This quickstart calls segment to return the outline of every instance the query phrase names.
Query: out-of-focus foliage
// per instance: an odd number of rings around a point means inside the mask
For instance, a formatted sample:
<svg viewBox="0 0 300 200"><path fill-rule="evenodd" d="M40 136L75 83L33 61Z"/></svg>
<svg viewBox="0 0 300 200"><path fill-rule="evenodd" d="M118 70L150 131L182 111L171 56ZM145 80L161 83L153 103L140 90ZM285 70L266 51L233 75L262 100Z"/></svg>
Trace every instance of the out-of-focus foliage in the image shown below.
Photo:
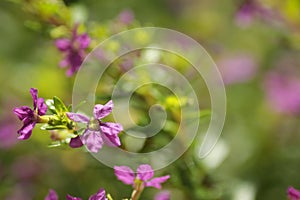
<svg viewBox="0 0 300 200"><path fill-rule="evenodd" d="M69 0L12 0L0 2L0 21L2 25L0 33L0 85L0 149L0 199L43 199L49 188L54 188L62 198L67 193L86 198L101 187L105 188L116 200L130 195L130 188L117 181L112 170L92 158L89 154L78 149L71 150L63 145L57 148L46 148L51 142L50 135L35 128L30 141L18 141L16 132L20 125L11 110L16 106L31 104L31 99L27 93L30 87L39 88L39 95L47 99L58 95L67 105L71 103L73 77L66 77L64 69L59 68L59 63L62 58L61 53L56 49L55 40L59 38L70 38L72 28L78 23L78 33L88 33L91 38L88 52L100 42L115 33L135 27L148 26L166 27L180 31L194 38L206 49L218 65L226 85L227 95L227 118L223 133L213 152L206 159L199 159L198 154L202 134L209 122L210 96L201 77L193 76L193 71L189 71L189 64L182 58L164 53L156 57L161 63L172 66L182 73L191 74L191 81L199 91L200 108L203 109L199 136L190 149L178 160L168 167L157 172L158 174L169 173L172 177L163 187L171 192L171 199L197 199L270 200L286 198L286 188L290 185L300 188L300 130L299 123L300 101L300 4L298 0L225 1L211 0L153 0L125 1ZM179 106L189 102L185 97L177 97L166 88L155 85L141 87L135 92L131 102L131 116L139 125L149 124L148 108L157 102L167 110L168 119L161 133L139 145L130 138L122 138L124 149L139 152L147 152L164 146L173 138L178 126L180 110ZM112 86L119 77L132 66L143 63L150 54L146 51L137 51L116 60L100 82L97 91L99 103L103 103L110 98ZM152 199L157 191L153 189L146 189L141 199ZM123 10L134 13L134 18L127 24L122 15ZM142 33L135 38L142 42L147 42L147 35ZM116 50L120 48L117 43L112 43L109 50ZM146 79L148 74L141 74L141 79Z"/></svg>

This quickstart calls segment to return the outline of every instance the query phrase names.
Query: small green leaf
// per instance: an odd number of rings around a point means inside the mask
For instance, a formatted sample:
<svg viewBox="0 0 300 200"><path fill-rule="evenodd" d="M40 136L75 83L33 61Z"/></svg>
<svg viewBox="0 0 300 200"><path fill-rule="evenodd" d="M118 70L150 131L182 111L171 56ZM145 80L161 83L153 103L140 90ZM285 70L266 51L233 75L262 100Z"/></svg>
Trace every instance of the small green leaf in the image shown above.
<svg viewBox="0 0 300 200"><path fill-rule="evenodd" d="M58 113L68 112L68 110L64 103L57 97L55 95L53 98L55 108Z"/></svg>
<svg viewBox="0 0 300 200"><path fill-rule="evenodd" d="M68 128L64 125L53 125L55 126L52 125L46 124L42 126L41 129L42 130L53 130L62 129L66 129Z"/></svg>
<svg viewBox="0 0 300 200"><path fill-rule="evenodd" d="M57 114L54 104L54 101L51 99L47 99L45 102L47 106L49 111L54 114Z"/></svg>
<svg viewBox="0 0 300 200"><path fill-rule="evenodd" d="M54 142L48 145L49 148L52 148L56 147L61 146L61 144L58 140L57 142Z"/></svg>

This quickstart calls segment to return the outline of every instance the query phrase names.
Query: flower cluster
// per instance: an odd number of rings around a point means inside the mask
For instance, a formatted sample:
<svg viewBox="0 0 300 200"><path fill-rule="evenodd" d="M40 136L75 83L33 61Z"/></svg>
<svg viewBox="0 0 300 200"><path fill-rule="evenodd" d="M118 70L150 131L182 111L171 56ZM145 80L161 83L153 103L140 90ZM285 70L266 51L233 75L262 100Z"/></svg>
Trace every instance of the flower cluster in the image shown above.
<svg viewBox="0 0 300 200"><path fill-rule="evenodd" d="M115 166L114 168L116 177L124 183L128 185L132 185L133 191L130 200L137 200L140 196L143 190L147 187L154 187L161 190L161 184L167 181L171 177L168 175L164 176L155 178L153 178L154 172L151 166L147 164L143 164L138 167L136 177L133 170L127 166ZM112 200L112 198L108 193L107 196L104 189L100 188L97 193L90 196L88 200ZM155 200L170 200L170 193L167 191L162 191L155 196ZM58 195L54 190L50 189L48 194L45 198L45 200L58 200ZM68 194L66 197L66 200L82 200L81 198L72 196Z"/></svg>
<svg viewBox="0 0 300 200"><path fill-rule="evenodd" d="M120 146L121 142L118 135L123 129L122 125L118 123L106 122L102 122L102 119L111 113L113 108L113 102L111 101L104 105L98 104L94 106L94 116L90 118L86 115L69 112L69 110L59 98L55 97L53 99L45 101L43 98L37 98L38 90L33 88L29 89L33 99L33 110L27 106L23 106L14 109L14 112L23 123L22 128L17 132L21 135L17 138L24 140L30 137L37 122L43 124L41 129L50 131L52 140L60 144L65 143L69 144L70 147L75 148L83 146L84 143L90 152L98 152L102 147L104 143L111 146ZM86 124L86 128L83 132L77 129L76 123L82 123ZM52 114L50 115L45 115L48 109Z"/></svg>
<svg viewBox="0 0 300 200"><path fill-rule="evenodd" d="M66 71L67 76L71 76L76 72L79 70L80 66L82 63L85 56L85 51L89 46L91 40L87 33L82 34L78 34L78 25L76 25L73 29L72 31L71 38L65 38L57 39L55 42L57 49L64 53L64 59L60 62L60 66L64 68L68 67L70 68Z"/></svg>
<svg viewBox="0 0 300 200"><path fill-rule="evenodd" d="M116 147L122 145L118 135L123 129L122 125L118 123L108 122L103 122L102 119L109 115L112 112L114 105L110 99L105 105L97 104L95 105L93 111L93 116L89 117L83 114L70 112L63 102L58 97L53 97L53 99L45 101L43 98L38 98L38 90L32 87L30 91L33 101L33 109L27 106L22 106L14 109L14 112L23 123L23 127L17 132L21 135L17 138L24 140L30 137L33 129L37 123L43 124L42 129L51 131L51 138L60 142L70 143L68 144L74 148L81 147L84 143L90 152L97 152L102 148L103 144ZM124 183L133 187L132 200L137 200L145 187L153 187L161 190L161 184L167 181L170 177L169 175L153 178L154 172L151 166L147 164L142 164L137 168L137 172L136 176L132 169L126 166L115 166L114 168L116 177ZM104 200L113 199L108 195L107 197L104 190L100 189L97 193L90 196L88 200ZM58 200L58 195L54 190L50 190L48 195L45 198L45 200ZM169 194L160 194L156 199L164 200L168 199ZM86 126L83 131L77 130L77 123L82 123ZM67 200L81 200L81 198L72 196L68 194L66 197ZM49 115L45 115L48 110L52 113Z"/></svg>

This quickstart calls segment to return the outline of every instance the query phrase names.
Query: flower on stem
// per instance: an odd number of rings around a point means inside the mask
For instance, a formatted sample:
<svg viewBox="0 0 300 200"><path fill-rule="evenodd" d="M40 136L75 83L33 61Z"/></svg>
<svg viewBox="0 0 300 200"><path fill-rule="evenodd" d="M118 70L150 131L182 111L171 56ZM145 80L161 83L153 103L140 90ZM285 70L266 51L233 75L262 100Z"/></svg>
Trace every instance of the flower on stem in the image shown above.
<svg viewBox="0 0 300 200"><path fill-rule="evenodd" d="M34 88L31 88L30 91L33 101L33 109L27 106L22 106L14 109L14 112L23 123L22 129L18 130L19 135L18 139L25 140L29 138L31 136L33 128L35 127L36 123L40 123L44 121L39 117L43 115L47 112L47 106L45 103L43 98L38 98L38 90Z"/></svg>
<svg viewBox="0 0 300 200"><path fill-rule="evenodd" d="M89 45L91 40L87 33L81 34L80 35L77 33L78 25L77 25L73 28L72 33L72 35L70 39L66 38L57 39L55 42L56 47L62 52L63 52L65 56L63 60L61 61L59 65L64 68L68 67L70 68L66 71L67 76L71 76L76 72L79 70L80 66L82 63L85 56L85 49L87 49Z"/></svg>
<svg viewBox="0 0 300 200"><path fill-rule="evenodd" d="M99 104L95 105L93 112L94 116L90 118L82 114L67 112L67 117L75 122L83 123L87 125L87 126L82 136L72 139L70 143L70 147L80 147L80 140L86 145L90 152L98 152L102 147L104 143L111 146L120 146L121 144L120 140L117 134L123 130L122 125L118 123L106 122L102 122L101 119L105 117L111 113L113 108L113 103L110 99L110 101L104 105Z"/></svg>
<svg viewBox="0 0 300 200"><path fill-rule="evenodd" d="M287 191L288 195L288 198L291 200L300 200L300 191L292 187L289 187Z"/></svg>
<svg viewBox="0 0 300 200"><path fill-rule="evenodd" d="M124 184L131 185L136 189L137 185L141 185L142 188L149 187L154 187L158 189L161 189L161 184L167 181L170 177L169 175L153 178L154 174L154 172L151 166L147 164L141 164L137 169L137 173L136 177L134 171L130 168L126 166L116 166L114 167L115 175L117 176L118 180L122 181Z"/></svg>

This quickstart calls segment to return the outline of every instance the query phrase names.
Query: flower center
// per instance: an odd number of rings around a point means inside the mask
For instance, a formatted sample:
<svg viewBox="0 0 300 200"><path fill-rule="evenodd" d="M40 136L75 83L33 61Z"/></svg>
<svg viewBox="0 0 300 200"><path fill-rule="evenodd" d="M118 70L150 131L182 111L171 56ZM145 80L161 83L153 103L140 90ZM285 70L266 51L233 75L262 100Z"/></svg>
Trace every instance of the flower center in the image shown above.
<svg viewBox="0 0 300 200"><path fill-rule="evenodd" d="M99 120L92 117L89 122L88 125L88 129L91 130L96 131L100 130L100 124Z"/></svg>

